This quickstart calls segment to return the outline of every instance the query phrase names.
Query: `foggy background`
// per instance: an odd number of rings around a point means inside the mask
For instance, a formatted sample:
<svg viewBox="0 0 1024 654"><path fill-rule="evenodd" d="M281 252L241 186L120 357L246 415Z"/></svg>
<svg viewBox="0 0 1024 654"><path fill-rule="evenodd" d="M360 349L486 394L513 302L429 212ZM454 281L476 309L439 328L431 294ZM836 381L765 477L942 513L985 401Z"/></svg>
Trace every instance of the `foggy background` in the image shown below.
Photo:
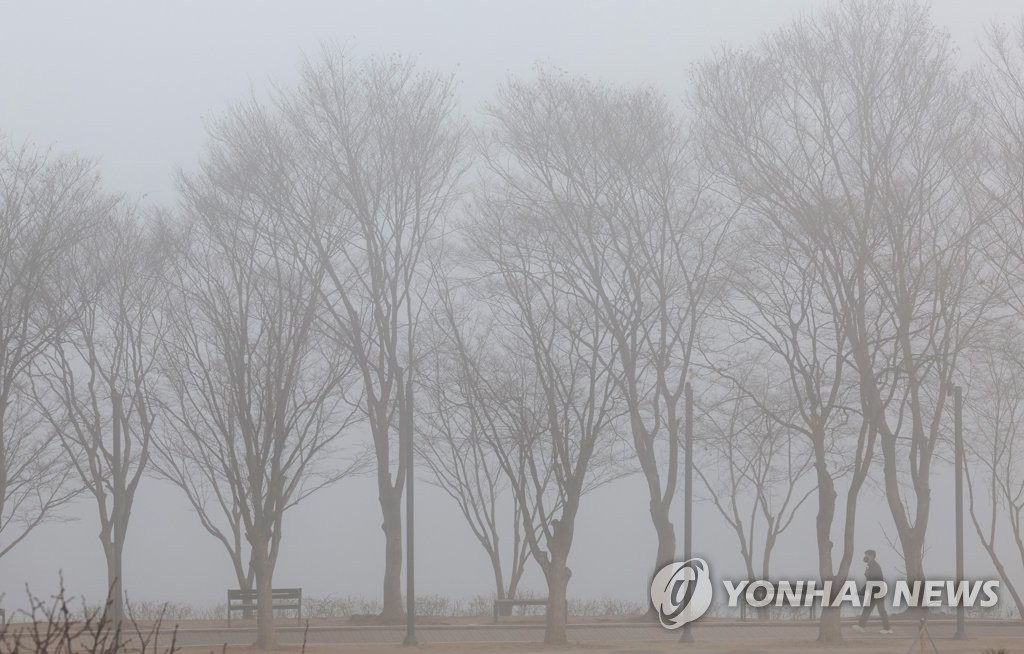
<svg viewBox="0 0 1024 654"><path fill-rule="evenodd" d="M205 140L204 122L252 92L293 83L303 52L315 53L322 42L340 43L358 57L392 53L415 55L422 66L456 74L466 115L476 110L509 74L525 74L539 61L598 78L656 85L674 100L685 93L689 65L722 44L743 45L823 3L806 0L724 2L366 2L14 3L0 3L0 124L9 136L97 159L107 187L167 207L176 205L175 170L194 168ZM379 602L383 538L375 479L370 475L341 481L289 511L274 586L301 586L307 597L358 596ZM179 490L150 476L140 484L125 552L125 588L130 599L183 602L205 607L224 602L224 590L237 584L222 547L202 529ZM642 476L634 475L593 492L583 501L571 558L570 598L613 597L644 603L656 541L647 510L648 499ZM25 583L39 596L55 592L59 569L70 592L101 602L107 585L94 502L84 494L66 513L70 521L44 524L0 561L0 590L6 610L24 606ZM426 484L427 471L421 467L416 493L417 592L463 598L494 592L489 562L445 493ZM976 39L988 21L1016 19L1023 7L1014 0L933 1L934 21L949 28L967 66L975 57ZM935 470L926 567L933 579L953 570L952 471L945 464ZM707 558L717 578L743 570L735 539L710 503L699 503L695 514L694 552ZM873 485L861 495L857 534L859 548L874 547L888 576L897 577L899 557L882 532L895 542L895 532L880 489ZM772 563L777 574L816 578L812 498L780 541ZM992 568L968 522L966 537L968 578L989 577ZM533 563L522 587L544 594L544 582ZM673 520L681 536L682 492L673 506Z"/></svg>

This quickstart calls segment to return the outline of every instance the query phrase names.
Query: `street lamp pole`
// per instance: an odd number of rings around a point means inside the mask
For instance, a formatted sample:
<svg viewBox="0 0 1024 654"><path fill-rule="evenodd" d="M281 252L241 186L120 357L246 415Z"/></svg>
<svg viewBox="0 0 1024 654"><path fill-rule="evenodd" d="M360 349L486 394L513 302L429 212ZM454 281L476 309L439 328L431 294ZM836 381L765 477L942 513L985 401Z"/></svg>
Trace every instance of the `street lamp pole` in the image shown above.
<svg viewBox="0 0 1024 654"><path fill-rule="evenodd" d="M406 490L406 540L407 560L406 587L406 634L403 644L407 646L418 645L415 623L416 619L414 582L415 578L414 563L414 467L411 384L406 385L400 372L399 381L401 387L400 426L400 437L405 440Z"/></svg>
<svg viewBox="0 0 1024 654"><path fill-rule="evenodd" d="M692 519L693 445L693 395L691 385L687 382L684 388L685 399L684 470L684 533L683 560L688 562L692 557ZM693 642L694 638L689 623L683 625L680 643Z"/></svg>
<svg viewBox="0 0 1024 654"><path fill-rule="evenodd" d="M955 542L956 554L956 581L958 585L964 581L964 539L963 490L964 456L962 414L963 406L962 389L958 384L954 389L954 397L955 419L954 427L955 433L955 520L956 538ZM965 627L965 606L961 601L956 608L956 631L953 639L962 640L967 638Z"/></svg>

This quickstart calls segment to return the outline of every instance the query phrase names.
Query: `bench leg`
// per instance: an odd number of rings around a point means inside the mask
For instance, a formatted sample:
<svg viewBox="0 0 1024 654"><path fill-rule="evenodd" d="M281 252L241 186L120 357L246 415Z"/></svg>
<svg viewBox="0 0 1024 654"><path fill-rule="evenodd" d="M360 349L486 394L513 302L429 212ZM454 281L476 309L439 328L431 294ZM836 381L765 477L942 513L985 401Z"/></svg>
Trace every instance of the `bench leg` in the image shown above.
<svg viewBox="0 0 1024 654"><path fill-rule="evenodd" d="M494 607L493 623L496 624L499 622L499 606L497 602L495 602Z"/></svg>

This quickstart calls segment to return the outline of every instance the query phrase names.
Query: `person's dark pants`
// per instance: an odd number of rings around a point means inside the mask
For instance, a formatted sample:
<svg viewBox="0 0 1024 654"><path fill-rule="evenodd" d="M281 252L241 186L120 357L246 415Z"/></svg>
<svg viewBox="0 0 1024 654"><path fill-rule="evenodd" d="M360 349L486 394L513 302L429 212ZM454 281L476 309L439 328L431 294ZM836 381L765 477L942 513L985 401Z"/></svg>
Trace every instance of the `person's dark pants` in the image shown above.
<svg viewBox="0 0 1024 654"><path fill-rule="evenodd" d="M882 629L889 629L890 625L884 601L885 597L873 597L868 604L864 606L861 616L859 620L859 624L862 628L866 626L872 611L876 606L882 622Z"/></svg>

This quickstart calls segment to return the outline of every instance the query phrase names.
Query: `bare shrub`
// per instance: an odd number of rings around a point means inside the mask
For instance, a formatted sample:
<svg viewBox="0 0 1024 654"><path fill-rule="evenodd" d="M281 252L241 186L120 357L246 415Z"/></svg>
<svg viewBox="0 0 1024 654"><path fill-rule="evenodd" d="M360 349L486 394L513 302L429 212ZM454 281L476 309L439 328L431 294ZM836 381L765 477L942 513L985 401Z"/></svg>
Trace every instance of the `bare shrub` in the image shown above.
<svg viewBox="0 0 1024 654"><path fill-rule="evenodd" d="M76 611L61 582L59 592L47 600L35 596L26 589L30 609L22 612L28 621L20 623L5 625L0 630L0 654L16 654L31 652L46 654L116 654L129 651L133 652L170 654L178 650L176 643L176 629L167 637L161 635L164 613L157 614L153 624L147 628L142 628L130 604L126 605L129 620L123 622L112 619L108 611L88 607L83 600L81 608Z"/></svg>

